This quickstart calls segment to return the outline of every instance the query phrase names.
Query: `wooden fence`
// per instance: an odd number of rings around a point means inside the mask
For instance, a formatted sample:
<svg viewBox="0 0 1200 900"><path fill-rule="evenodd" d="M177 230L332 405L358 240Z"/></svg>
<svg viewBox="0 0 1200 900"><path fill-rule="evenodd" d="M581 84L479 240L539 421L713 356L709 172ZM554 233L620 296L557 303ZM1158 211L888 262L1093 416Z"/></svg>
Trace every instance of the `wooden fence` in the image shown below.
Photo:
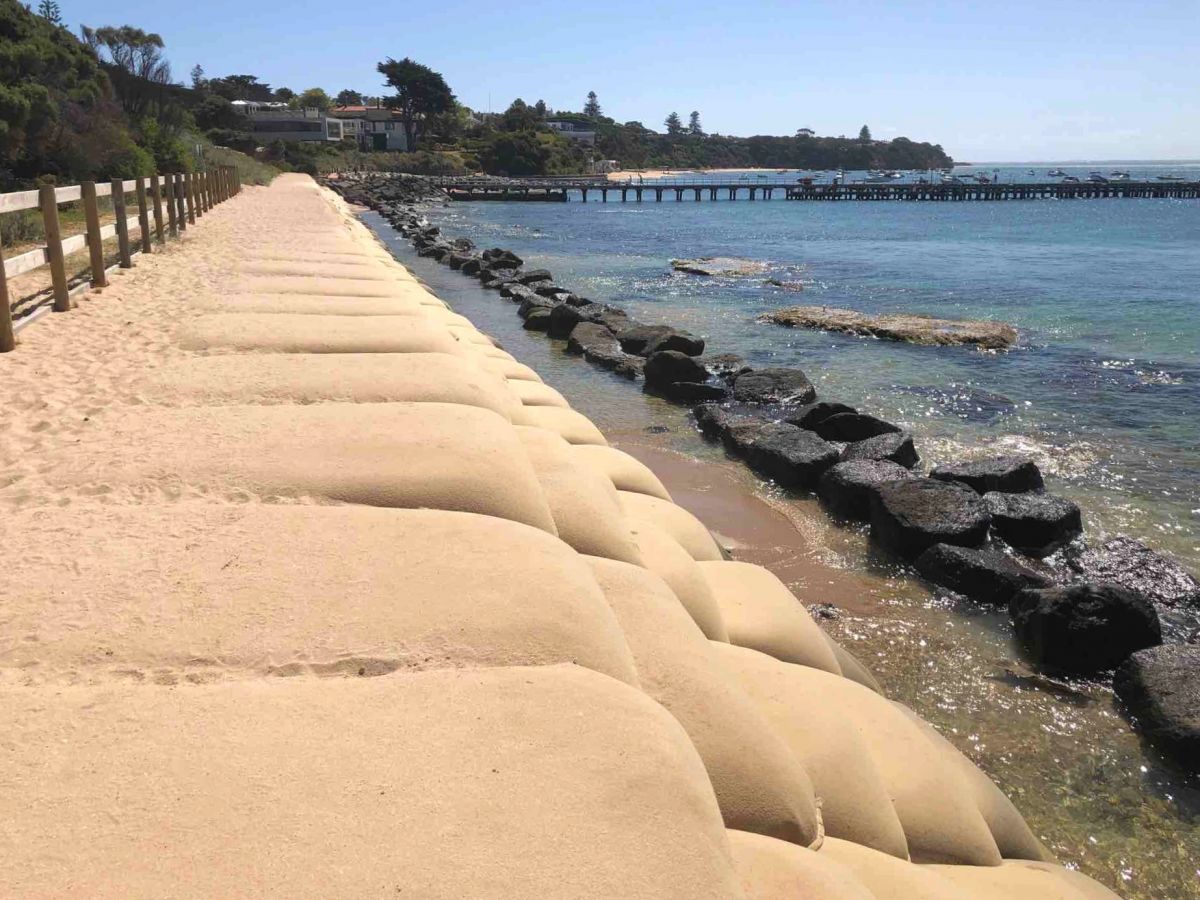
<svg viewBox="0 0 1200 900"><path fill-rule="evenodd" d="M104 287L107 282L103 241L116 237L118 267L130 268L134 252L150 253L154 243L162 244L183 232L217 204L237 194L241 188L239 175L233 166L217 166L201 172L155 175L123 181L115 178L108 185L89 182L67 187L44 186L37 190L0 194L0 214L39 209L43 219L46 244L3 261L0 267L0 352L9 352L15 348L15 333L8 288L8 279L45 266L50 266L52 309L59 313L71 309L71 292L66 266L67 255L88 249L90 278L85 287ZM82 201L87 231L65 238L61 234L58 207L62 204ZM111 197L116 221L101 227L98 201L99 197ZM136 214L128 216L127 196L135 196ZM136 244L131 243L130 232L138 231Z"/></svg>

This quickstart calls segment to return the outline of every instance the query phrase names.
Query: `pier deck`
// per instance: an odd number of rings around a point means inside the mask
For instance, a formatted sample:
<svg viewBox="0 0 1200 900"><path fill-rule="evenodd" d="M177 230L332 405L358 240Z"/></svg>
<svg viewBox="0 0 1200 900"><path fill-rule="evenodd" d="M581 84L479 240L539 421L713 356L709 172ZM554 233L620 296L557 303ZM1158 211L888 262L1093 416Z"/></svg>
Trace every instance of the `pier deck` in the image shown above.
<svg viewBox="0 0 1200 900"><path fill-rule="evenodd" d="M794 181L652 182L636 184L594 179L569 179L549 178L515 179L473 177L435 179L453 201L495 201L551 202L588 201L590 195L608 203L610 196L623 202L703 200L782 199L802 201L978 201L1056 199L1149 198L1200 199L1200 182L1124 181L1063 183L1059 182L999 183L994 184L964 183L935 184L893 183L805 184Z"/></svg>

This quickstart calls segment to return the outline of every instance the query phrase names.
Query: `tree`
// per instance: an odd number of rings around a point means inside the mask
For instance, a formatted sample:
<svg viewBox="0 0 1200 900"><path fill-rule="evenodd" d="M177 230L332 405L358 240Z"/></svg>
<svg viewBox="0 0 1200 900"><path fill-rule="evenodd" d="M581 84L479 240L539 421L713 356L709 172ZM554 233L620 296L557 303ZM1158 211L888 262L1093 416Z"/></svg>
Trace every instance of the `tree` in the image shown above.
<svg viewBox="0 0 1200 900"><path fill-rule="evenodd" d="M275 89L272 95L275 101L286 103L288 103L296 97L296 92L285 86Z"/></svg>
<svg viewBox="0 0 1200 900"><path fill-rule="evenodd" d="M602 111L595 91L589 91L584 105L583 112L584 115L594 119L601 117Z"/></svg>
<svg viewBox="0 0 1200 900"><path fill-rule="evenodd" d="M501 120L501 126L502 130L513 132L520 131L535 131L539 124L539 118L534 110L518 97L502 115Z"/></svg>
<svg viewBox="0 0 1200 900"><path fill-rule="evenodd" d="M203 90L207 83L207 81L204 76L204 68L198 63L190 70L190 79L194 90Z"/></svg>
<svg viewBox="0 0 1200 900"><path fill-rule="evenodd" d="M336 96L335 101L336 105L341 107L362 105L363 101L363 97L360 93L351 89L342 89Z"/></svg>
<svg viewBox="0 0 1200 900"><path fill-rule="evenodd" d="M796 131L795 137L800 138L810 138L815 136L815 132L812 128L802 127Z"/></svg>
<svg viewBox="0 0 1200 900"><path fill-rule="evenodd" d="M666 118L664 123L666 127L668 135L675 136L683 133L684 129L679 115L675 112L671 112Z"/></svg>
<svg viewBox="0 0 1200 900"><path fill-rule="evenodd" d="M860 130L858 140L863 143L870 143L872 140L871 132L868 126L864 125Z"/></svg>
<svg viewBox="0 0 1200 900"><path fill-rule="evenodd" d="M688 130L690 134L700 136L704 135L700 120L700 115L698 111L691 111L689 118Z"/></svg>
<svg viewBox="0 0 1200 900"><path fill-rule="evenodd" d="M117 27L105 26L94 29L82 25L85 42L98 51L102 48L108 52L111 63L133 76L161 84L170 84L170 65L163 55L164 42L159 34L146 32L139 28L126 25Z"/></svg>
<svg viewBox="0 0 1200 900"><path fill-rule="evenodd" d="M333 101L325 91L317 86L306 90L289 101L289 105L302 109L313 108L323 111L327 110L333 105Z"/></svg>
<svg viewBox="0 0 1200 900"><path fill-rule="evenodd" d="M539 119L544 119L547 117L548 111L547 105L544 100L539 99L535 104L534 109Z"/></svg>
<svg viewBox="0 0 1200 900"><path fill-rule="evenodd" d="M441 74L407 57L399 61L389 58L377 65L377 71L384 76L387 85L395 90L395 95L386 99L386 105L399 111L406 133L408 151L417 149L417 135L425 120L430 116L441 114L451 110L455 101L454 96Z"/></svg>
<svg viewBox="0 0 1200 900"><path fill-rule="evenodd" d="M197 127L205 131L221 130L234 131L246 131L248 126L246 117L239 113L229 100L214 94L209 94L191 111Z"/></svg>
<svg viewBox="0 0 1200 900"><path fill-rule="evenodd" d="M214 78L209 80L208 86L211 91L231 101L240 100L247 101L268 102L274 98L270 85L259 81L257 76L242 74L240 75L229 75L222 78Z"/></svg>
<svg viewBox="0 0 1200 900"><path fill-rule="evenodd" d="M58 26L62 25L61 11L58 3L53 0L41 0L38 6L38 14L52 24Z"/></svg>

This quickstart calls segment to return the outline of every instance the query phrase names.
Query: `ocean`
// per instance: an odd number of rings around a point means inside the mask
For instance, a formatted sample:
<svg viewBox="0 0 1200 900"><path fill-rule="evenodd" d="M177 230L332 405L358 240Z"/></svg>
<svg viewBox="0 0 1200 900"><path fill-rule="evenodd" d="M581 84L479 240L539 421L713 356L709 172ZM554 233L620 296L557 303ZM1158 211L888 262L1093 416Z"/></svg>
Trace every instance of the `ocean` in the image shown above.
<svg viewBox="0 0 1200 900"><path fill-rule="evenodd" d="M580 295L618 304L643 321L677 325L704 336L711 351L738 353L754 366L781 365L803 367L824 398L843 401L911 428L926 462L933 464L983 452L1012 451L1035 456L1052 489L1080 502L1092 537L1128 533L1176 556L1194 573L1200 573L1200 201L1144 199L914 203L746 201L675 201L671 192L662 203L590 199L588 203L463 203L432 209L428 217L453 235L511 249ZM950 318L993 318L1016 326L1020 343L1008 353L918 346L758 323L759 313L792 305L844 307L868 313L907 312ZM1004 181L1050 180L1046 172L1059 168L1086 181L1090 171L1128 171L1133 179L1172 175L1200 181L1200 163L1111 162L988 164L955 169L960 178L979 173ZM769 268L761 277L710 278L673 273L670 259L726 255L763 261ZM746 172L703 177L752 184L765 173ZM768 180L791 180L810 173L768 174Z"/></svg>

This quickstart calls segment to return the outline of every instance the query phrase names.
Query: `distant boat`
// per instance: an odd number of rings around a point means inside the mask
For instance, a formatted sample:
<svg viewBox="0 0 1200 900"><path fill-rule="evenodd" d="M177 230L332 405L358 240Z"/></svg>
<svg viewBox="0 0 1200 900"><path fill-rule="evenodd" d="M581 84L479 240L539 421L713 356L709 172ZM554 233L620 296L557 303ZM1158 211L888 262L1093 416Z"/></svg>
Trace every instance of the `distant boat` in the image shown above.
<svg viewBox="0 0 1200 900"><path fill-rule="evenodd" d="M1170 182L1184 182L1186 179L1180 176L1172 174L1167 175L1160 175L1156 176L1156 180Z"/></svg>
<svg viewBox="0 0 1200 900"><path fill-rule="evenodd" d="M1108 183L1109 179L1097 172L1094 172L1089 175L1088 181L1092 183Z"/></svg>
<svg viewBox="0 0 1200 900"><path fill-rule="evenodd" d="M1052 169L1047 174L1048 177L1063 177L1067 175L1067 173L1060 169Z"/></svg>
<svg viewBox="0 0 1200 900"><path fill-rule="evenodd" d="M1077 177L1068 175L1063 177L1063 183L1079 183L1080 179Z"/></svg>
<svg viewBox="0 0 1200 900"><path fill-rule="evenodd" d="M1032 176L1036 175L1036 171L1033 169L1029 169L1027 173L1028 175Z"/></svg>
<svg viewBox="0 0 1200 900"><path fill-rule="evenodd" d="M1128 180L1130 176L1129 172L1124 172L1117 170L1112 171L1109 176L1115 180Z"/></svg>

